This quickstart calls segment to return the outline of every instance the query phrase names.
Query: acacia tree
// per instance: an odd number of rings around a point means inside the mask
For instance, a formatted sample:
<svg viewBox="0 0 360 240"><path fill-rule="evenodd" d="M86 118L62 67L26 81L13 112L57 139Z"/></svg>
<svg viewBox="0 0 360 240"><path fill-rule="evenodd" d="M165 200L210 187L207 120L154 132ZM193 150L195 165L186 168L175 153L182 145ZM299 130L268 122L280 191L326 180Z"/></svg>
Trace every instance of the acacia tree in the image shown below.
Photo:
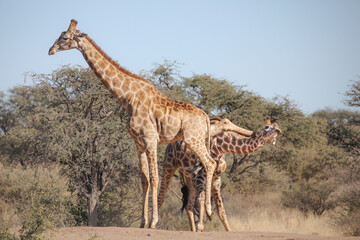
<svg viewBox="0 0 360 240"><path fill-rule="evenodd" d="M30 151L23 154L34 161L41 162L52 161L61 163L64 168L64 172L70 180L69 185L70 189L86 199L87 209L88 225L97 226L99 200L108 184L112 182L115 176L123 183L129 181L130 177L137 174L137 164L132 159L134 155L134 145L126 130L127 117L121 106L101 85L90 69L65 66L49 74L27 74L34 82L33 86L24 87L22 98L27 101L17 101L17 110L23 124L18 125L20 130L9 134L9 139L13 139L25 129L33 131L32 138L27 140ZM26 143L26 136L22 135L22 140Z"/></svg>
<svg viewBox="0 0 360 240"><path fill-rule="evenodd" d="M359 107L360 107L360 80L356 80L358 81L352 81L352 83L349 90L345 92L345 96L347 97L345 101L346 104L350 106Z"/></svg>

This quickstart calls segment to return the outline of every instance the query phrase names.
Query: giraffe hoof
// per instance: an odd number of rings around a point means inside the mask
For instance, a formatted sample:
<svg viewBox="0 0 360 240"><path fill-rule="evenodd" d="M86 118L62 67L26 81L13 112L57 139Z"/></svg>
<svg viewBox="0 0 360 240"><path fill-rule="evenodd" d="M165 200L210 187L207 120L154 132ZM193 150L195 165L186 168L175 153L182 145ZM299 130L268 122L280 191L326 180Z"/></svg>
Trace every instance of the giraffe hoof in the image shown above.
<svg viewBox="0 0 360 240"><path fill-rule="evenodd" d="M206 207L206 213L209 218L213 217L212 216L212 212L211 205L210 207Z"/></svg>
<svg viewBox="0 0 360 240"><path fill-rule="evenodd" d="M208 214L207 217L209 219L207 220L212 221L214 214L214 212L212 212L210 216Z"/></svg>
<svg viewBox="0 0 360 240"><path fill-rule="evenodd" d="M140 228L146 228L147 225L149 225L145 222L142 222L140 226Z"/></svg>
<svg viewBox="0 0 360 240"><path fill-rule="evenodd" d="M156 229L156 227L157 221L151 220L150 225L149 223L149 228L152 229Z"/></svg>

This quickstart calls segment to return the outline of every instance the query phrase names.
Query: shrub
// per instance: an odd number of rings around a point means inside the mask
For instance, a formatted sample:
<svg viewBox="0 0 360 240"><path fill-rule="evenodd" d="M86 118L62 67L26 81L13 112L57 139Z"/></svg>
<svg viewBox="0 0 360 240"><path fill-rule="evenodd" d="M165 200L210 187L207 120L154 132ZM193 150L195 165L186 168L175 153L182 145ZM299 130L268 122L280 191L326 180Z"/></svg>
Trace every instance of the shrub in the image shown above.
<svg viewBox="0 0 360 240"><path fill-rule="evenodd" d="M57 227L69 225L73 222L72 218L68 211L67 205L69 193L66 190L66 181L61 176L57 168L49 169L40 167L23 169L19 167L9 168L0 169L0 195L3 201L7 202L19 219L15 226L8 226L7 229L20 228L18 233L21 239L39 239L42 233L49 229ZM8 238L16 235L6 234L7 239ZM5 228L1 232L9 233Z"/></svg>
<svg viewBox="0 0 360 240"><path fill-rule="evenodd" d="M284 207L291 208L295 208L301 211L305 216L310 212L316 215L322 215L326 211L333 209L336 205L336 201L332 198L331 194L335 191L335 187L329 183L318 183L302 182L293 186L288 190L284 191L282 195L282 203Z"/></svg>
<svg viewBox="0 0 360 240"><path fill-rule="evenodd" d="M357 185L348 187L348 189L342 192L339 197L339 206L336 210L334 214L334 219L333 223L344 235L351 236L360 236L360 188L358 182Z"/></svg>

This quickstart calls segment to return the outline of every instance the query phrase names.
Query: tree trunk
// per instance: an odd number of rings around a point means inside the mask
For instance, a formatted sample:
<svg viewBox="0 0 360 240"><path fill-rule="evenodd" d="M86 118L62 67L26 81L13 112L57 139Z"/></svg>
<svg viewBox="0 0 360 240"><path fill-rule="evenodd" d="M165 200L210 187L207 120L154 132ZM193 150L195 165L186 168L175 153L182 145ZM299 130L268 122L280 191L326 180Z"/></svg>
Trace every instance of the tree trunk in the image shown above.
<svg viewBox="0 0 360 240"><path fill-rule="evenodd" d="M98 197L96 193L91 193L87 199L88 213L88 226L97 226L98 215L97 208Z"/></svg>

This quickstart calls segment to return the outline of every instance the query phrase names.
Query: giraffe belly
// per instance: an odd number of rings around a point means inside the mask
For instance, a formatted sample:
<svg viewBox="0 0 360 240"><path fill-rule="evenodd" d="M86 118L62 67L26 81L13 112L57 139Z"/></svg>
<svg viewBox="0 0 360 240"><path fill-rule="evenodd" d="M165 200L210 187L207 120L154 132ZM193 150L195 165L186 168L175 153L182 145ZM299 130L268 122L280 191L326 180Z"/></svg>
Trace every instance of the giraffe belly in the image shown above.
<svg viewBox="0 0 360 240"><path fill-rule="evenodd" d="M159 135L159 143L162 144L173 143L183 138L182 132L180 126L180 120L176 119L171 119L171 118L167 120L169 121L163 121L165 122L159 121L157 123L157 131Z"/></svg>

